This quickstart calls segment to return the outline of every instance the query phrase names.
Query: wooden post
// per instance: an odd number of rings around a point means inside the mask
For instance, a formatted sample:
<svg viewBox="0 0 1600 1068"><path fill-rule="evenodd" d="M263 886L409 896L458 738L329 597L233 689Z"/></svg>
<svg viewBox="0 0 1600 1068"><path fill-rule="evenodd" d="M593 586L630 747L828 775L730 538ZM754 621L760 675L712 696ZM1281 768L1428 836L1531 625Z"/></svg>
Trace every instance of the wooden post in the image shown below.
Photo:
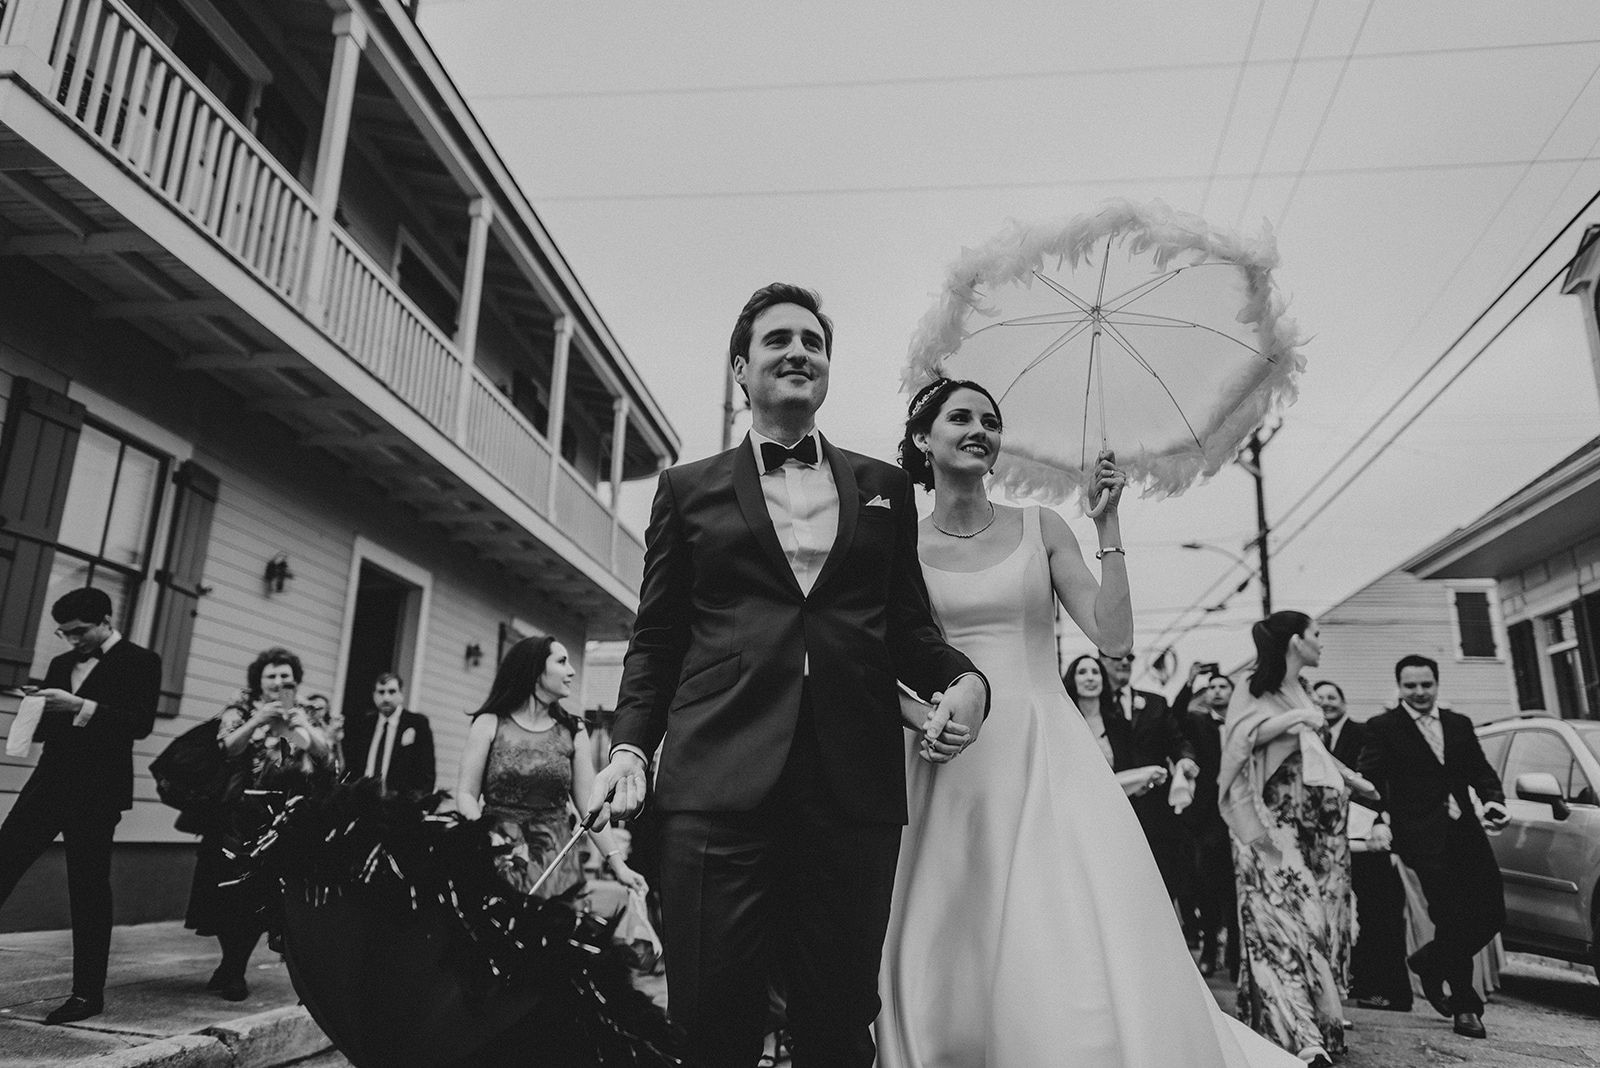
<svg viewBox="0 0 1600 1068"><path fill-rule="evenodd" d="M320 325L324 321L323 285L349 134L351 113L362 51L366 44L368 30L353 10L336 15L333 24L335 42L316 165L310 192L315 216L307 255L303 301L308 317Z"/></svg>
<svg viewBox="0 0 1600 1068"><path fill-rule="evenodd" d="M13 71L46 96L52 79L51 60L65 4L64 0L13 0L0 23L0 70Z"/></svg>
<svg viewBox="0 0 1600 1068"><path fill-rule="evenodd" d="M555 519L561 443L564 428L565 408L571 342L575 327L575 319L570 315L565 315L558 321L553 358L549 411L546 433L552 452L545 513L547 519Z"/></svg>
<svg viewBox="0 0 1600 1068"><path fill-rule="evenodd" d="M469 204L469 236L457 331L455 339L461 362L454 426L454 439L464 447L466 443L476 346L489 232L493 219L492 205L485 197L476 197Z"/></svg>
<svg viewBox="0 0 1600 1068"><path fill-rule="evenodd" d="M610 489L612 526L611 533L610 563L613 573L617 568L617 545L620 533L620 489L624 468L624 457L627 439L627 429L631 405L627 396L619 396L613 400L613 425L611 441Z"/></svg>

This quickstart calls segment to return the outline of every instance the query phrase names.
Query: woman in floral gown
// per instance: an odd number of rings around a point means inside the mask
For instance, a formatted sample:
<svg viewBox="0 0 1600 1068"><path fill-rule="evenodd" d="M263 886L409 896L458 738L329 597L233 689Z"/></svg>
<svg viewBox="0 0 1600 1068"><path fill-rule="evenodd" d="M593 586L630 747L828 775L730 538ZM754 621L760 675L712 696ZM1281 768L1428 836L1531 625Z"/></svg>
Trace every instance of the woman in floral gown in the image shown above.
<svg viewBox="0 0 1600 1068"><path fill-rule="evenodd" d="M1238 1008L1241 1018L1257 1031L1312 1065L1326 1065L1345 1048L1341 1000L1347 985L1351 917L1346 822L1349 787L1367 789L1357 776L1337 763L1315 739L1324 721L1300 677L1301 670L1319 664L1321 648L1317 624L1302 612L1276 612L1252 628L1258 657L1248 685L1235 691L1224 729L1219 803L1233 839L1243 951L1239 979ZM1315 785L1307 781L1306 752L1344 781L1336 786Z"/></svg>

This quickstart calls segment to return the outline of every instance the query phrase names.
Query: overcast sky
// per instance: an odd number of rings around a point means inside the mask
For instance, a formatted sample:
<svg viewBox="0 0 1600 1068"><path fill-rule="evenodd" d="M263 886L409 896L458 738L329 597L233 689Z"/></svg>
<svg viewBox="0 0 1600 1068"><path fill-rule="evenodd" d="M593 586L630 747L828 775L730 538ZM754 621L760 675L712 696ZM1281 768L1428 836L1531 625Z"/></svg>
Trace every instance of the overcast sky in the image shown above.
<svg viewBox="0 0 1600 1068"><path fill-rule="evenodd" d="M543 220L682 438L686 460L720 446L721 371L731 321L752 289L779 278L817 288L837 325L831 392L818 423L837 445L889 458L904 414L897 383L909 339L951 260L1013 219L1046 219L1092 209L1106 197L1153 198L1248 232L1276 226L1291 314L1310 336L1300 398L1266 453L1268 510L1276 522L1600 187L1600 27L1593 1L1335 0L1073 3L646 3L535 4L520 0L423 0L420 22ZM1572 255L1580 222L1364 448L1278 529L1292 539L1272 562L1275 607L1321 612L1493 504L1600 431L1600 401L1576 299L1551 288L1340 498L1299 535L1299 524ZM1123 505L1140 648L1148 647L1231 566L1222 554L1180 549L1190 539L1240 551L1254 529L1253 483L1231 468L1180 498ZM1254 585L1177 642L1180 657L1238 661L1260 602ZM642 528L650 487L630 491L629 513ZM1066 508L1081 541L1094 542L1091 524Z"/></svg>

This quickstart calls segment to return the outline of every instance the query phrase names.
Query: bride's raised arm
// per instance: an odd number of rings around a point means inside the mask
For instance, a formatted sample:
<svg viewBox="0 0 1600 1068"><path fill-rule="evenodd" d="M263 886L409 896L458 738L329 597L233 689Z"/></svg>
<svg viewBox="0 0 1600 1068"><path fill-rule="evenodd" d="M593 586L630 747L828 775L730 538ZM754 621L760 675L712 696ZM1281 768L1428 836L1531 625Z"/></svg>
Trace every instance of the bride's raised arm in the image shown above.
<svg viewBox="0 0 1600 1068"><path fill-rule="evenodd" d="M1118 507L1124 481L1109 453L1102 456L1097 470L1096 493L1103 489L1113 493L1109 504L1095 519L1101 565L1101 581L1097 581L1087 566L1078 540L1064 519L1052 510L1041 509L1041 532L1048 552L1052 582L1056 594L1072 619L1101 652L1116 658L1133 650L1133 620L1125 554L1123 550Z"/></svg>

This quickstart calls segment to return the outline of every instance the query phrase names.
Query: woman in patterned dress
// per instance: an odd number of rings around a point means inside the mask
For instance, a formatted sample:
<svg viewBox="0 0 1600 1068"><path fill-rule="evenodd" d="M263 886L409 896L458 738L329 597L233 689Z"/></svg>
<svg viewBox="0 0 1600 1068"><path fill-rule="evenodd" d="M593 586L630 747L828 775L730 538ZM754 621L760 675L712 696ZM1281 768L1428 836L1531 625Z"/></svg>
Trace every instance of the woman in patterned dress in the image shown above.
<svg viewBox="0 0 1600 1068"><path fill-rule="evenodd" d="M514 889L527 894L573 831L568 798L581 805L588 796L595 772L585 725L561 706L560 699L569 696L575 672L564 645L549 636L522 639L506 653L484 705L474 713L461 760L456 793L457 812L470 821L486 816L512 848L499 859L501 874ZM572 850L539 889L538 897L581 896L586 884L577 850ZM645 879L627 865L609 829L600 829L592 835L618 882L642 895L648 891Z"/></svg>
<svg viewBox="0 0 1600 1068"><path fill-rule="evenodd" d="M1252 631L1258 655L1248 686L1235 691L1224 728L1219 804L1232 834L1243 949L1238 994L1239 1014L1252 1028L1312 1065L1330 1065L1332 1056L1345 1051L1341 997L1348 972L1348 882L1346 823L1348 796L1345 787L1316 786L1305 781L1302 733L1319 731L1325 722L1299 675L1320 662L1321 646L1317 624L1306 614L1284 610L1256 623ZM1363 788L1358 776L1337 765L1348 786Z"/></svg>

